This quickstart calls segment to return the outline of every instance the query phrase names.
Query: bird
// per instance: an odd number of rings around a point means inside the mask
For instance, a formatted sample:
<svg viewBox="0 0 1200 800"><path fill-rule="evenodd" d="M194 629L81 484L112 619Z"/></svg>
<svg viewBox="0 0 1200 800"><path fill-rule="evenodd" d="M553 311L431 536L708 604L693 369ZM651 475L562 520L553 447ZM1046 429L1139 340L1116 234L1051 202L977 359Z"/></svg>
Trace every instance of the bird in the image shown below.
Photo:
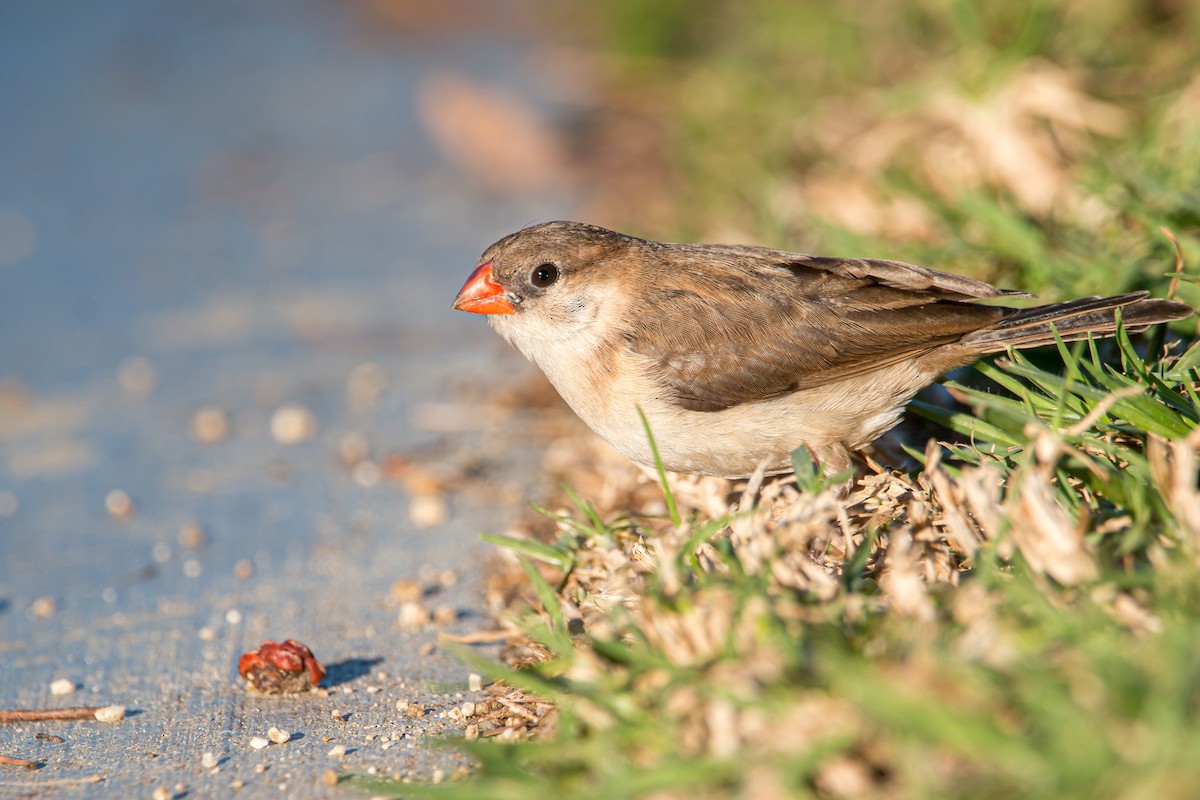
<svg viewBox="0 0 1200 800"><path fill-rule="evenodd" d="M816 256L750 245L662 243L579 222L555 221L531 225L488 246L453 302L452 308L486 316L491 327L542 371L570 407L595 432L631 460L653 467L656 457L642 419L651 431L663 467L674 472L732 478L789 472L794 449L805 446L830 476L852 470L852 456L897 424L913 395L947 372L995 352L1075 340L1115 334L1118 314L1128 333L1191 315L1191 306L1138 291L1109 297L1089 297L1023 309L979 302L1034 296L977 280L896 261Z"/></svg>

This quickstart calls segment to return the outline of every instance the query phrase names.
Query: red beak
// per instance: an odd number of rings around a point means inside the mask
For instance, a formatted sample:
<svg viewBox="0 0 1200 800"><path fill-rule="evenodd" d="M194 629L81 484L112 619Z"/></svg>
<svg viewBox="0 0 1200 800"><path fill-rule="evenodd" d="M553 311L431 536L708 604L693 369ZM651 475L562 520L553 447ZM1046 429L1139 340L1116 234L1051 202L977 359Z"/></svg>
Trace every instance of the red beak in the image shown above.
<svg viewBox="0 0 1200 800"><path fill-rule="evenodd" d="M476 268L459 292L451 308L477 314L514 314L514 307L505 296L504 289L492 280L491 261L487 261Z"/></svg>

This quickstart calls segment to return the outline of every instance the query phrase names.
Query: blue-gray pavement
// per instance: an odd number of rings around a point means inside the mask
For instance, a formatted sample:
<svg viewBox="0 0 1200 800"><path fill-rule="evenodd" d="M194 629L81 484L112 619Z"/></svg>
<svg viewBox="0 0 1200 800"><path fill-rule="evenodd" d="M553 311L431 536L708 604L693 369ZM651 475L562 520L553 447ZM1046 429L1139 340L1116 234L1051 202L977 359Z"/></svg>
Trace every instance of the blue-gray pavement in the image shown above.
<svg viewBox="0 0 1200 800"><path fill-rule="evenodd" d="M125 721L0 724L0 753L43 763L36 772L0 766L0 796L149 797L157 786L186 797L309 797L343 793L320 782L323 771L453 774L463 757L421 743L441 731L439 710L464 700L469 669L434 649L435 629L402 630L387 587L399 577L434 583L448 569L459 577L428 601L459 610L452 632L484 628L479 531L501 529L520 504L511 491L493 503L448 494L448 520L420 529L410 519L408 495L393 482L355 479L338 459L339 442L350 432L363 433L375 457L390 451L432 453L439 434L411 424L416 408L449 400L463 380L507 382L522 366L478 320L451 311L448 304L484 246L523 223L564 214L562 193L513 196L482 188L439 158L413 110L422 84L441 69L527 93L548 76L531 76L520 34L497 36L484 19L468 29L387 30L355 3L256 0L55 2L16 0L0 5L0 707L120 704L130 710ZM236 657L265 638L304 640L333 671L329 695L269 698L248 695L236 675ZM270 430L272 413L287 403L310 409L317 427L310 441L282 444ZM227 413L229 434L203 444L188 425L205 405ZM511 484L536 482L528 457L515 456L502 478ZM292 741L254 751L248 743L274 725L294 733ZM465 419L462 440L441 448L488 448L488 434ZM113 489L128 493L134 512L119 519L104 504ZM419 702L432 712L417 720L395 710L397 700ZM78 687L70 696L51 695L50 684L63 677ZM339 743L350 753L341 760L327 753ZM503 12L494 1L478 13Z"/></svg>

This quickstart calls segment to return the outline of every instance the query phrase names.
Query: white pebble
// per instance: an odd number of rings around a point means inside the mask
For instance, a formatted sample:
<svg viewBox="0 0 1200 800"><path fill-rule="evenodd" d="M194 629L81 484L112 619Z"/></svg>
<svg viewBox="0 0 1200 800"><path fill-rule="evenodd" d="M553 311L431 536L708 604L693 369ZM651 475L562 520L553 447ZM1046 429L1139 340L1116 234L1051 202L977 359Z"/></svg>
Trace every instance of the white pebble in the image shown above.
<svg viewBox="0 0 1200 800"><path fill-rule="evenodd" d="M113 705L97 709L94 713L95 718L100 722L107 723L114 723L123 720L126 714L126 710L125 706Z"/></svg>
<svg viewBox="0 0 1200 800"><path fill-rule="evenodd" d="M250 748L257 750L263 749L269 746L271 741L264 737L254 737L250 739L249 744Z"/></svg>
<svg viewBox="0 0 1200 800"><path fill-rule="evenodd" d="M201 760L202 766L206 769L210 769L217 766L218 760L214 753L207 751L203 753Z"/></svg>
<svg viewBox="0 0 1200 800"><path fill-rule="evenodd" d="M282 444L297 444L310 440L316 435L317 427L315 416L307 408L297 405L285 405L276 410L272 416L270 422L271 433L275 440Z"/></svg>
<svg viewBox="0 0 1200 800"><path fill-rule="evenodd" d="M276 727L271 727L268 731L268 736L273 743L277 744L281 744L285 743L291 739L291 733L280 729Z"/></svg>
<svg viewBox="0 0 1200 800"><path fill-rule="evenodd" d="M108 512L114 519L122 521L127 520L133 516L134 508L132 500L128 493L120 489L110 491L105 498L105 506Z"/></svg>
<svg viewBox="0 0 1200 800"><path fill-rule="evenodd" d="M74 693L76 689L76 684L70 680L65 678L61 678L53 681L50 685L50 691L52 695L60 696Z"/></svg>
<svg viewBox="0 0 1200 800"><path fill-rule="evenodd" d="M424 529L441 525L447 520L449 511L445 500L440 495L418 494L411 498L409 508L409 518L415 527Z"/></svg>
<svg viewBox="0 0 1200 800"><path fill-rule="evenodd" d="M431 618L429 611L422 604L415 602L405 602L400 605L398 615L398 624L402 629L409 630L420 628L428 624Z"/></svg>

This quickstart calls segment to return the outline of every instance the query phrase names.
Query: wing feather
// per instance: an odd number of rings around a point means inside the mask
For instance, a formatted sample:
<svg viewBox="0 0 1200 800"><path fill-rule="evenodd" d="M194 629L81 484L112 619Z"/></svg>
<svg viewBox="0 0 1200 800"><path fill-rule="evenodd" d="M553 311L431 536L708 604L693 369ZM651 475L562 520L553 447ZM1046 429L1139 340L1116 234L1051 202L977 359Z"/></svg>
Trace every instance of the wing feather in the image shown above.
<svg viewBox="0 0 1200 800"><path fill-rule="evenodd" d="M854 259L819 258L748 248L708 246L705 261L684 258L665 267L679 270L667 286L650 286L643 309L670 309L670 313L650 313L626 326L628 347L651 362L651 369L675 402L688 410L717 411L743 403L760 401L870 372L959 339L966 334L996 324L1013 310L963 301L1016 295L985 283L897 262Z"/></svg>

